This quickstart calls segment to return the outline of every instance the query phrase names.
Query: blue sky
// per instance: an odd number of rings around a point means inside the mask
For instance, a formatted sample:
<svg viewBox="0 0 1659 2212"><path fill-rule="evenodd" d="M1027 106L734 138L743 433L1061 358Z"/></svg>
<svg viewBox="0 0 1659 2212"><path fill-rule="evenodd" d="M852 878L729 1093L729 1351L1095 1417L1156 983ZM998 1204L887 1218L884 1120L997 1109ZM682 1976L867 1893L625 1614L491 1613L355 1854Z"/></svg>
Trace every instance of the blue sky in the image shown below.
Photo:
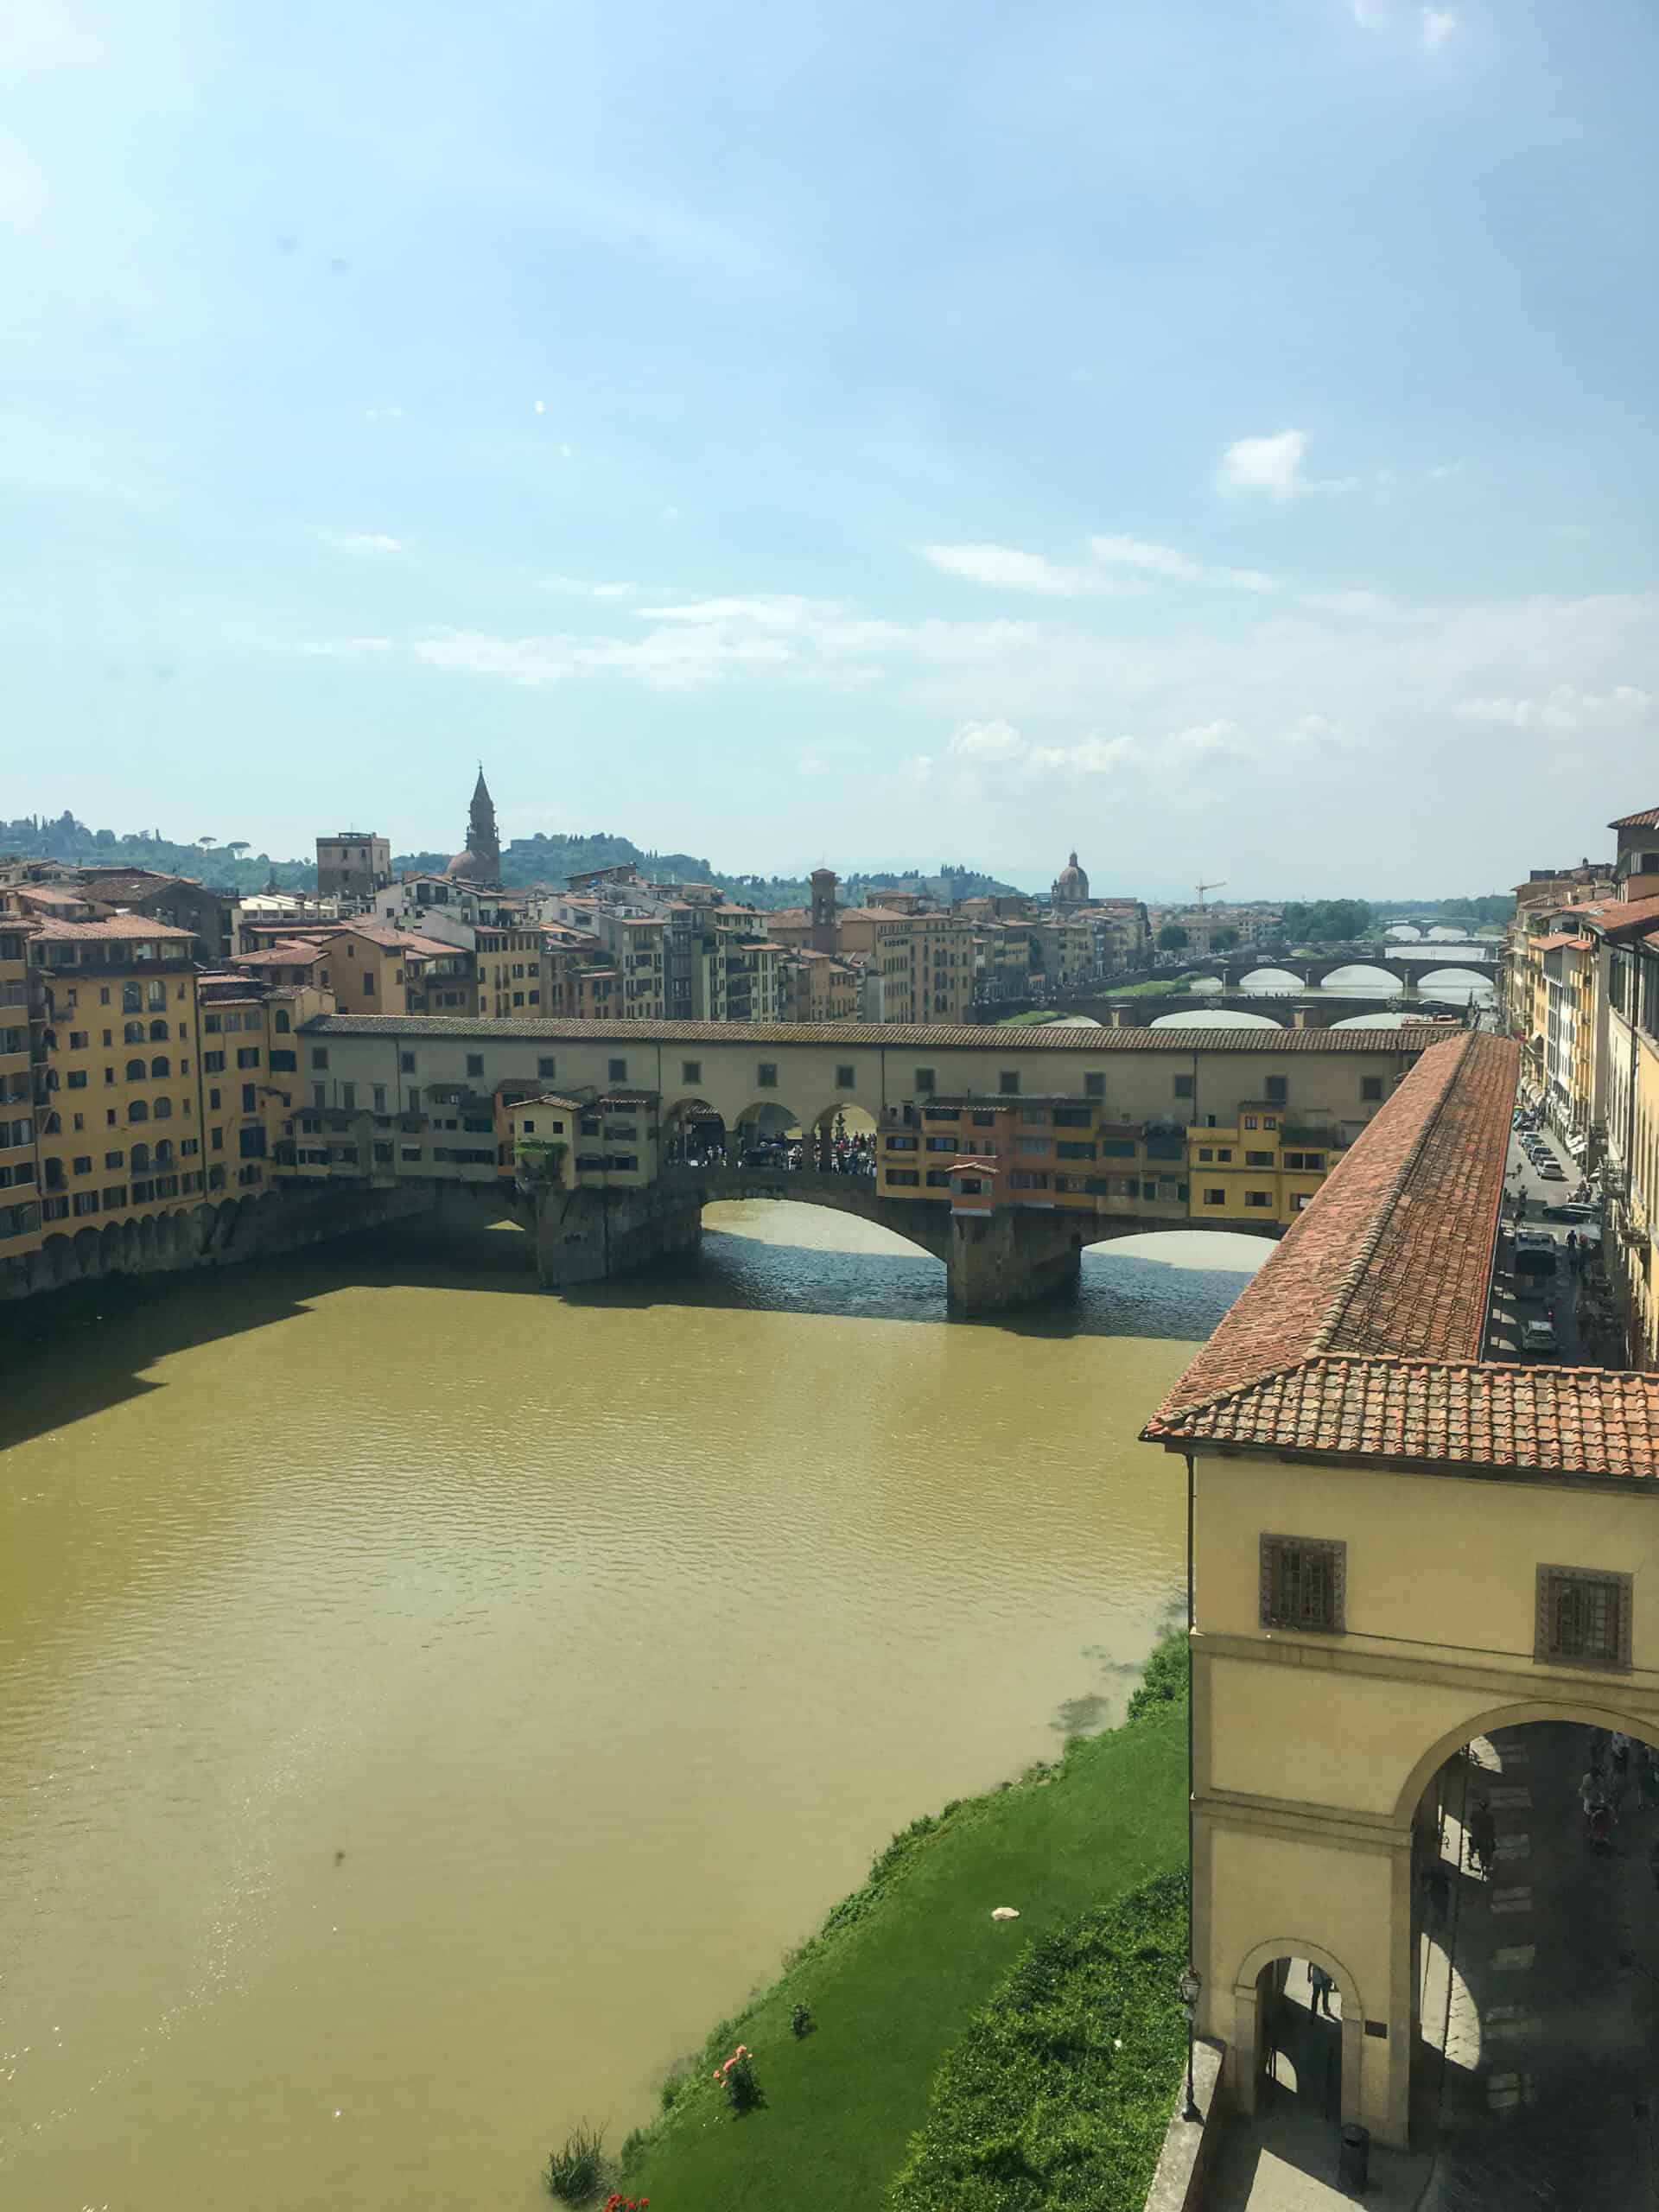
<svg viewBox="0 0 1659 2212"><path fill-rule="evenodd" d="M969 861L1044 883L1075 843L1099 889L1158 894L1212 876L1234 894L1483 889L1606 844L1605 819L1659 798L1654 397L1656 20L1644 0L1123 0L1123 5L478 5L81 8L75 0L14 0L0 33L0 549L5 727L0 815L67 804L91 821L296 851L345 822L384 829L398 849L459 843L476 756L485 757L505 834L605 829L760 870Z"/></svg>

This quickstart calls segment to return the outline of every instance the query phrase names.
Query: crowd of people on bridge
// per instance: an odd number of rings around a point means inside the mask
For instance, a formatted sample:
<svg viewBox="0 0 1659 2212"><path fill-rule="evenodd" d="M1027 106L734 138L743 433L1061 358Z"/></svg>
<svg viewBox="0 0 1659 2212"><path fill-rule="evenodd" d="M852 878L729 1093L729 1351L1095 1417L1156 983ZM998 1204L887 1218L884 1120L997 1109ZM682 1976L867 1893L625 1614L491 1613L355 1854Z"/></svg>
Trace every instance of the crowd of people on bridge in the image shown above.
<svg viewBox="0 0 1659 2212"><path fill-rule="evenodd" d="M843 1116L837 1116L833 1129L823 1127L803 1136L766 1135L741 1128L730 1138L721 1124L694 1125L684 1135L671 1138L666 1152L667 1165L709 1168L753 1168L785 1173L810 1169L822 1173L873 1176L877 1173L877 1150L874 1133L848 1135Z"/></svg>

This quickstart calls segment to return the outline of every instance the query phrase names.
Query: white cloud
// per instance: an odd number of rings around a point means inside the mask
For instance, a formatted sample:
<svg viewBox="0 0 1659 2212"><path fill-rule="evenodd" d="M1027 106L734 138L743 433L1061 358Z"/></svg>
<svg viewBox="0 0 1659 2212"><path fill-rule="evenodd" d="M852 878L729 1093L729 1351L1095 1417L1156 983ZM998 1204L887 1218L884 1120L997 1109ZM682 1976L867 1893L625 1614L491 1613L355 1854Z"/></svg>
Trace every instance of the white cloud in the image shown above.
<svg viewBox="0 0 1659 2212"><path fill-rule="evenodd" d="M1462 474L1465 465L1462 458L1451 463L1429 466L1427 471L1429 480L1443 480L1455 477Z"/></svg>
<svg viewBox="0 0 1659 2212"><path fill-rule="evenodd" d="M398 553L404 550L402 542L395 537L381 532L334 533L332 541L340 550L354 553L388 554Z"/></svg>
<svg viewBox="0 0 1659 2212"><path fill-rule="evenodd" d="M990 588L1054 598L1141 595L1147 587L1103 577L1088 568L1052 563L1046 556L993 543L931 544L917 547L918 554L938 569L954 577Z"/></svg>
<svg viewBox="0 0 1659 2212"><path fill-rule="evenodd" d="M388 420L402 420L405 410L398 405L376 405L368 407L365 411L366 419L372 422Z"/></svg>
<svg viewBox="0 0 1659 2212"><path fill-rule="evenodd" d="M1394 611L1394 603L1385 595L1362 589L1354 589L1300 594L1300 603L1309 607L1340 613L1356 615L1382 614Z"/></svg>
<svg viewBox="0 0 1659 2212"><path fill-rule="evenodd" d="M1574 522L1551 525L1551 534L1561 539L1572 542L1587 541L1593 534L1589 527Z"/></svg>
<svg viewBox="0 0 1659 2212"><path fill-rule="evenodd" d="M629 582L596 582L561 575L550 575L542 579L543 588L552 592L603 601L616 601L628 597L637 588Z"/></svg>
<svg viewBox="0 0 1659 2212"><path fill-rule="evenodd" d="M954 758L984 762L1001 762L1023 758L1029 749L1028 741L1019 730L1004 720L979 722L968 721L959 724L950 740L949 749Z"/></svg>
<svg viewBox="0 0 1659 2212"><path fill-rule="evenodd" d="M1032 746L1026 757L1025 766L1032 774L1108 774L1139 762L1143 753L1138 741L1128 734L1108 738L1089 734L1071 742Z"/></svg>
<svg viewBox="0 0 1659 2212"><path fill-rule="evenodd" d="M312 658L343 658L391 652L393 641L386 638L365 637L343 639L303 642L294 646L293 650L298 656Z"/></svg>
<svg viewBox="0 0 1659 2212"><path fill-rule="evenodd" d="M819 780L837 772L854 761L867 757L870 749L863 741L853 738L830 738L817 741L793 755L796 774L805 780Z"/></svg>
<svg viewBox="0 0 1659 2212"><path fill-rule="evenodd" d="M1217 477L1217 488L1224 492L1262 491L1279 502L1289 499L1298 489L1298 474L1307 442L1306 434L1297 429L1287 429L1269 435L1241 439L1227 448Z"/></svg>
<svg viewBox="0 0 1659 2212"><path fill-rule="evenodd" d="M1418 10L1418 34L1421 43L1426 51L1434 52L1451 37L1458 28L1459 14L1455 8L1422 4Z"/></svg>
<svg viewBox="0 0 1659 2212"><path fill-rule="evenodd" d="M1092 536L1088 543L1092 558L1103 564L1124 566L1169 579L1254 592L1269 592L1277 588L1276 579L1259 570L1208 566L1196 563L1173 548L1124 536Z"/></svg>
<svg viewBox="0 0 1659 2212"><path fill-rule="evenodd" d="M538 416L545 415L546 410L546 404L544 400L537 399L533 404L533 411Z"/></svg>
<svg viewBox="0 0 1659 2212"><path fill-rule="evenodd" d="M1456 707L1457 716L1463 721L1490 723L1518 730L1577 731L1589 728L1632 730L1647 725L1654 719L1655 695L1635 685L1619 684L1603 693L1586 693L1569 684L1560 684L1541 696L1496 696L1465 699Z"/></svg>

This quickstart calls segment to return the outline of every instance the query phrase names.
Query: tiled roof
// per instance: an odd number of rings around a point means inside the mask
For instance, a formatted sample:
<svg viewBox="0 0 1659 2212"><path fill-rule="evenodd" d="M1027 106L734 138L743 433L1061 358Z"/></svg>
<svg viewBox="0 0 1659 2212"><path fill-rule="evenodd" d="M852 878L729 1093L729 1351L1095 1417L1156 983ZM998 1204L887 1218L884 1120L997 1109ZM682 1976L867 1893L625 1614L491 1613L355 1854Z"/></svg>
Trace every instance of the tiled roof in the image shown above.
<svg viewBox="0 0 1659 2212"><path fill-rule="evenodd" d="M1147 1433L1156 1440L1256 1446L1280 1452L1428 1462L1452 1469L1649 1478L1659 1472L1659 1377L1583 1368L1321 1356L1193 1410L1174 1432L1154 1422Z"/></svg>
<svg viewBox="0 0 1659 2212"><path fill-rule="evenodd" d="M1444 1039L1444 1032L1424 1025L1403 1025L1395 1031L1149 1029L1079 1027L1058 1024L1009 1029L987 1025L925 1026L841 1021L798 1024L639 1020L597 1030L592 1022L572 1019L519 1020L442 1016L331 1015L308 1026L338 1034L384 1035L409 1031L414 1035L467 1037L479 1039L550 1039L582 1044L619 1035L646 1044L679 1042L852 1045L875 1050L885 1048L976 1048L1011 1057L1037 1051L1100 1056L1124 1052L1269 1056L1419 1054Z"/></svg>
<svg viewBox="0 0 1659 2212"><path fill-rule="evenodd" d="M37 938L45 941L78 941L104 942L118 939L194 941L195 932L142 915L121 914L98 921L67 922L42 917L37 926Z"/></svg>
<svg viewBox="0 0 1659 2212"><path fill-rule="evenodd" d="M1610 823L1607 826L1615 830L1659 828L1659 806L1641 810Z"/></svg>
<svg viewBox="0 0 1659 2212"><path fill-rule="evenodd" d="M1632 900L1605 899L1587 903L1575 910L1594 931L1609 938L1643 935L1659 924L1659 896Z"/></svg>
<svg viewBox="0 0 1659 2212"><path fill-rule="evenodd" d="M1482 1361L1517 1055L1510 1041L1472 1034L1427 1052L1285 1237L1142 1433L1173 1450L1203 1444L1298 1456L1378 1459L1474 1471L1611 1476L1659 1475L1659 1376Z"/></svg>
<svg viewBox="0 0 1659 2212"><path fill-rule="evenodd" d="M1568 946L1588 946L1591 941L1573 932L1563 932L1543 938L1528 939L1528 950L1541 951L1560 949Z"/></svg>

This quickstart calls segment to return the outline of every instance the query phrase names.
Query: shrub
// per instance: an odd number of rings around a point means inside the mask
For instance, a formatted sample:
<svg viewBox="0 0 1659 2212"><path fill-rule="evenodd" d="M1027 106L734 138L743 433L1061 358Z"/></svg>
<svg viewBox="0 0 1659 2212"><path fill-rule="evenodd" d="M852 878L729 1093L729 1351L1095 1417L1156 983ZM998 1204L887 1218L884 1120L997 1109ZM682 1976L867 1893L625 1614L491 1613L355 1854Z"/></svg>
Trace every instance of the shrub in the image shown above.
<svg viewBox="0 0 1659 2212"><path fill-rule="evenodd" d="M733 2056L715 2073L714 2079L717 2086L722 2088L734 2113L741 2117L765 2102L748 2047L740 2044Z"/></svg>
<svg viewBox="0 0 1659 2212"><path fill-rule="evenodd" d="M804 2002L797 2002L792 2010L791 2018L791 2029L797 2039L803 2039L814 2030L816 2024L810 2007Z"/></svg>
<svg viewBox="0 0 1659 2212"><path fill-rule="evenodd" d="M1149 1713L1173 1703L1184 1703L1189 1695L1190 1649L1185 1632L1180 1630L1165 1638L1149 1656L1141 1681L1128 1699L1125 1721L1135 1722Z"/></svg>
<svg viewBox="0 0 1659 2212"><path fill-rule="evenodd" d="M1160 1876L1107 1909L1090 1913L1028 1949L998 1995L976 2016L935 2075L927 2118L887 2196L888 2212L1140 2212L1161 2145L1185 2058L1185 2029L1178 1987L1186 1946L1185 1872Z"/></svg>
<svg viewBox="0 0 1659 2212"><path fill-rule="evenodd" d="M594 2130L583 2122L570 2131L561 2148L550 2152L545 2178L549 2193L565 2204L575 2206L587 2204L596 2196L605 2179L602 2126Z"/></svg>

